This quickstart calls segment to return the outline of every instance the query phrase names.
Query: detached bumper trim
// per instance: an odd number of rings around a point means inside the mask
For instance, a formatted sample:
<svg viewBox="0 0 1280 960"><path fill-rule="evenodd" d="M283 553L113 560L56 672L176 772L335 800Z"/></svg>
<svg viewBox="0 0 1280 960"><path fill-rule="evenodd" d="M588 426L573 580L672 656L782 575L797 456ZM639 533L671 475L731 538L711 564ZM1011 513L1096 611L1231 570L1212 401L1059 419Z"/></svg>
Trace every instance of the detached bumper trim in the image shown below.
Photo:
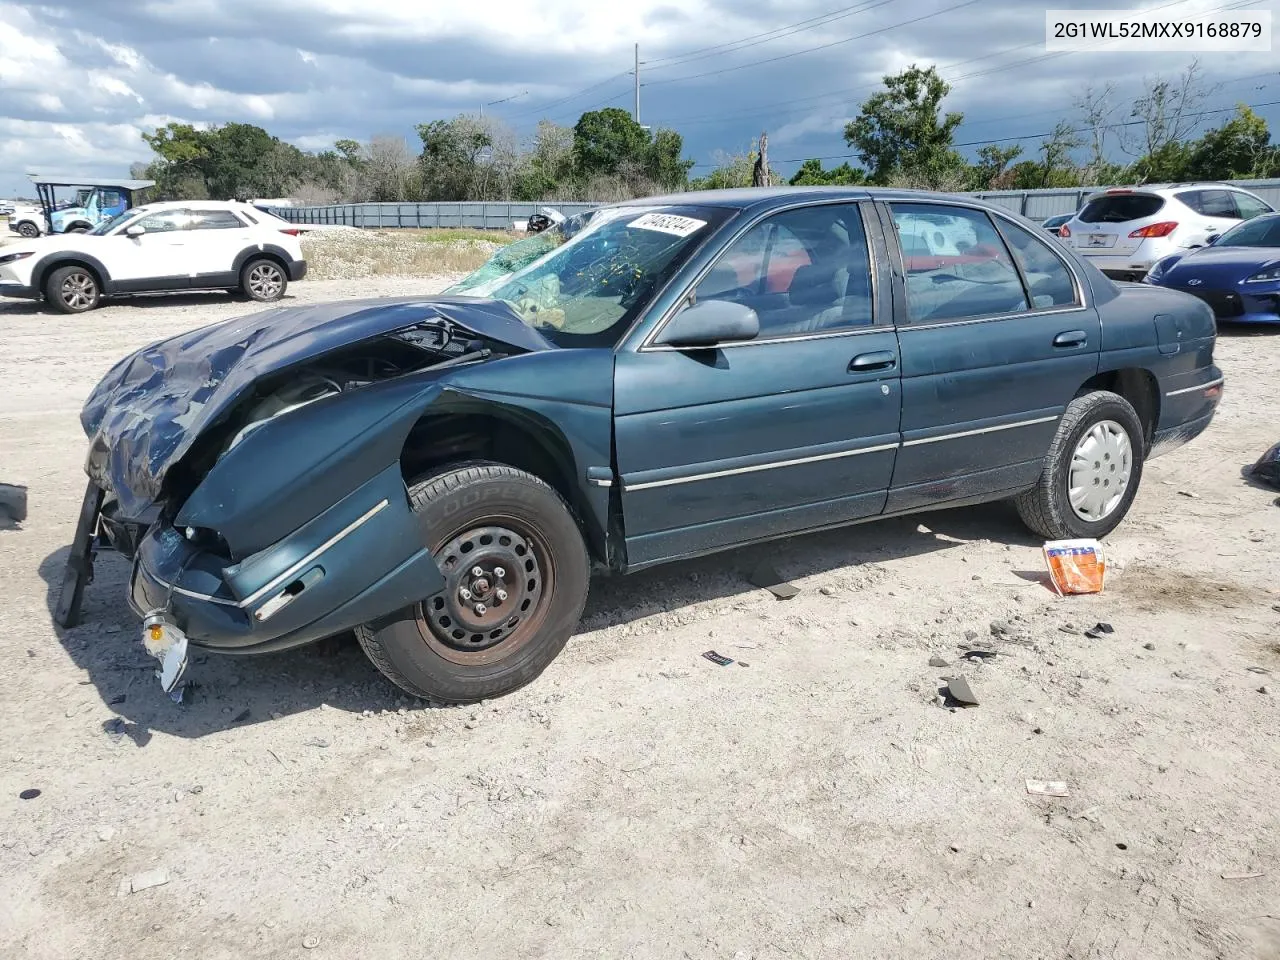
<svg viewBox="0 0 1280 960"><path fill-rule="evenodd" d="M1192 393L1201 390L1208 390L1224 384L1226 377L1220 377L1205 383L1167 392L1165 397L1172 397Z"/></svg>

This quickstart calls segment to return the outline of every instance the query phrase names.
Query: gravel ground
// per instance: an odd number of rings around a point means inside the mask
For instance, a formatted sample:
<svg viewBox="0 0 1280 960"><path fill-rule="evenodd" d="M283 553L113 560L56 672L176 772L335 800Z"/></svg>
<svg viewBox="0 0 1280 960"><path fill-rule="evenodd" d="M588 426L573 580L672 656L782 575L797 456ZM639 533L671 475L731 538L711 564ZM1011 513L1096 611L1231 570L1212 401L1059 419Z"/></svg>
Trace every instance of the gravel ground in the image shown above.
<svg viewBox="0 0 1280 960"><path fill-rule="evenodd" d="M147 341L250 309L215 294L136 300L70 320L22 303L0 303L0 480L30 486L30 519L0 533L0 730L0 956L33 958L476 957L792 958L796 957L1237 958L1280 957L1280 834L1277 830L1280 598L1273 569L1280 533L1276 495L1244 482L1240 469L1278 439L1280 333L1225 333L1218 354L1229 381L1218 420L1203 438L1150 464L1132 515L1107 544L1113 564L1104 595L1060 600L1042 584L1040 548L1004 506L936 513L811 536L594 585L582 629L543 677L517 694L472 708L432 709L398 698L347 638L264 659L198 658L188 702L176 707L159 692L124 598L126 564L105 556L88 591L84 626L60 633L49 618L84 484L78 410L89 389L116 358ZM438 289L440 281L382 277L362 282L309 280L291 288L294 302ZM743 574L767 554L802 591L785 603L748 584ZM937 703L942 676L967 676L982 705L954 712ZM1026 778L1066 781L1069 797L1029 796ZM721 668L699 656L711 647L739 661ZM1082 631L1101 620L1115 629L1093 640ZM998 655L978 663L961 657L975 647Z"/></svg>

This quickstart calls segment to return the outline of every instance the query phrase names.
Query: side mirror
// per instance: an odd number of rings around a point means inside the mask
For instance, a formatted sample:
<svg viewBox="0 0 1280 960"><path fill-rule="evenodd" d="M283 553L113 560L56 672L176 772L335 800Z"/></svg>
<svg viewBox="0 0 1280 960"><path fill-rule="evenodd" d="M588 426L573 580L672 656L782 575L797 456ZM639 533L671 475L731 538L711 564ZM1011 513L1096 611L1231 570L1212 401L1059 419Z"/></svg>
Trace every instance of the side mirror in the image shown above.
<svg viewBox="0 0 1280 960"><path fill-rule="evenodd" d="M125 232L127 236L135 238L141 236L146 232L145 227L139 224L134 224L127 227Z"/></svg>
<svg viewBox="0 0 1280 960"><path fill-rule="evenodd" d="M1209 235L1206 239L1206 245L1212 245L1216 243L1220 238L1222 234L1216 233Z"/></svg>
<svg viewBox="0 0 1280 960"><path fill-rule="evenodd" d="M698 302L681 311L669 322L656 342L661 344L679 348L708 347L723 343L747 341L755 338L760 330L758 315L750 307L729 301L708 300Z"/></svg>

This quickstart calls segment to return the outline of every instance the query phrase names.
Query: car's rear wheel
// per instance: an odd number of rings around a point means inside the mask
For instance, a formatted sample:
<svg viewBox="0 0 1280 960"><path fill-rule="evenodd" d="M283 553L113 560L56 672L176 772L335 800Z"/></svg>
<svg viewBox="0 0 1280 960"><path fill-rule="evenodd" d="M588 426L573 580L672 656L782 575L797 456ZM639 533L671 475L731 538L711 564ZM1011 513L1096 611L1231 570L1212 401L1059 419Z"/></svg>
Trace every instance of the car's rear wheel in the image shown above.
<svg viewBox="0 0 1280 960"><path fill-rule="evenodd" d="M411 506L428 538L428 546L447 581L443 591L377 622L356 627L356 634L369 659L391 681L412 695L446 703L467 703L506 694L536 679L561 651L579 621L588 591L589 563L583 539L565 502L549 485L527 473L495 462L455 464L411 487Z"/></svg>
<svg viewBox="0 0 1280 960"><path fill-rule="evenodd" d="M88 233L90 229L88 226L82 225L76 225L66 229L65 233L70 234L81 234Z"/></svg>
<svg viewBox="0 0 1280 960"><path fill-rule="evenodd" d="M24 222L18 225L17 231L22 238L32 239L40 236L40 230L35 224L28 222Z"/></svg>
<svg viewBox="0 0 1280 960"><path fill-rule="evenodd" d="M78 266L68 266L54 270L46 280L45 291L46 300L53 309L68 314L82 313L97 307L101 298L101 291L97 278L86 268Z"/></svg>
<svg viewBox="0 0 1280 960"><path fill-rule="evenodd" d="M1049 539L1102 538L1123 521L1137 493L1143 469L1145 446L1143 425L1132 405L1118 394L1099 390L1079 395L1068 405L1046 458L1038 485L1015 499L1019 515L1031 530Z"/></svg>
<svg viewBox="0 0 1280 960"><path fill-rule="evenodd" d="M249 261L241 271L241 290L250 299L260 302L272 302L280 300L284 295L287 288L287 277L279 264L272 260L263 258Z"/></svg>

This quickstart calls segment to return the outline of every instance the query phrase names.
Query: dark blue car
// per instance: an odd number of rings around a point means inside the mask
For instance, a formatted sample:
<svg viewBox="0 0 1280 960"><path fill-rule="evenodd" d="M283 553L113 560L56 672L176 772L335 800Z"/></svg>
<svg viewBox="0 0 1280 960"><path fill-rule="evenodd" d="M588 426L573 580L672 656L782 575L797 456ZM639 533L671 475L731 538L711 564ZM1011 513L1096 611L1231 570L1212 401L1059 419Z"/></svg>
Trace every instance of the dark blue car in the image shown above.
<svg viewBox="0 0 1280 960"><path fill-rule="evenodd" d="M1246 221L1211 241L1207 246L1158 261L1144 279L1146 283L1192 293L1209 304L1218 319L1244 323L1280 324L1280 214L1266 214Z"/></svg>
<svg viewBox="0 0 1280 960"><path fill-rule="evenodd" d="M75 620L96 544L112 546L134 560L129 595L166 690L177 691L189 644L231 654L278 651L352 629L376 666L407 692L441 701L468 702L505 693L539 676L577 626L593 571L623 573L783 536L936 508L1012 499L1029 527L1046 538L1103 537L1122 520L1137 493L1145 460L1194 438L1210 424L1223 389L1212 311L1198 299L1148 285L1114 283L1028 222L981 201L910 192L817 188L708 192L632 201L532 237L444 295L277 308L160 341L120 361L94 390L83 410L90 481L58 611L60 623Z"/></svg>

